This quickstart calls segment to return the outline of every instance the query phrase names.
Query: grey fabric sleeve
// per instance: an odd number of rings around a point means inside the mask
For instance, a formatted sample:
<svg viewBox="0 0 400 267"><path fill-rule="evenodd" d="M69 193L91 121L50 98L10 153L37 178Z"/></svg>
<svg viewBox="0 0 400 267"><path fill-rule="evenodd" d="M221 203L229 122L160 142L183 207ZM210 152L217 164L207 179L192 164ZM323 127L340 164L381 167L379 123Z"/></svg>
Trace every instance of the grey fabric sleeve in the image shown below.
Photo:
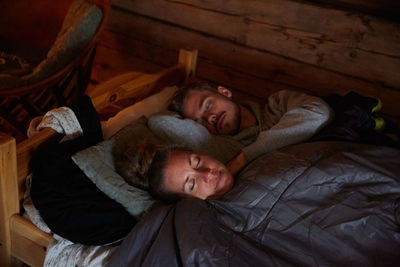
<svg viewBox="0 0 400 267"><path fill-rule="evenodd" d="M246 147L242 150L248 162L263 154L283 147L301 142L310 138L318 131L329 122L333 115L329 105L320 98L293 91L284 90L276 93L270 96L264 110L277 123L269 129L260 133L255 142Z"/></svg>

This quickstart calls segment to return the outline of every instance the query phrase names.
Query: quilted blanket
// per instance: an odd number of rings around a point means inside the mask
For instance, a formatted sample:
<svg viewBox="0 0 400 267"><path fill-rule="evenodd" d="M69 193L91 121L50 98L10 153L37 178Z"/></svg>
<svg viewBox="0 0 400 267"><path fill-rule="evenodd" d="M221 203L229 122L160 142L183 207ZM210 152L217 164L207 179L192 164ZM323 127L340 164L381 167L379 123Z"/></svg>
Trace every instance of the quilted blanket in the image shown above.
<svg viewBox="0 0 400 267"><path fill-rule="evenodd" d="M237 176L235 187L221 199L212 201L203 201L195 199L185 199L172 206L161 207L140 221L112 256L108 266L327 266L394 266L400 262L400 151L391 148L340 142L316 142L291 146L263 156L254 161Z"/></svg>

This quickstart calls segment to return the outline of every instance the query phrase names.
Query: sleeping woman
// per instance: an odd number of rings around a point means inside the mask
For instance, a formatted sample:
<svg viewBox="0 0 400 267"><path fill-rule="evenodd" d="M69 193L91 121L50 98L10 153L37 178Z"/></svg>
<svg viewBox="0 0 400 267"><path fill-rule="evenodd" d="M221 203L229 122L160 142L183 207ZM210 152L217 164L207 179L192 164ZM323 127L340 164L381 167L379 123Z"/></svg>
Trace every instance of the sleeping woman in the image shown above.
<svg viewBox="0 0 400 267"><path fill-rule="evenodd" d="M126 180L130 180L129 173L136 175L140 167L146 166L144 171L148 182L148 189L155 198L168 202L173 202L181 198L192 197L206 200L219 198L226 193L233 187L234 179L232 175L224 164L211 156L201 153L197 153L186 147L177 145L159 146L150 143L139 145L130 146L120 155L116 165L117 170ZM139 155L143 155L139 166L133 163L139 160L130 160L130 155Z"/></svg>
<svg viewBox="0 0 400 267"><path fill-rule="evenodd" d="M341 266L345 265L360 266L392 266L397 264L400 258L400 150L387 147L343 142L314 142L290 146L259 157L245 168L240 174L233 178L224 165L210 156L180 147L165 147L149 154L155 154L148 171L149 187L154 196L167 201L181 199L172 210L163 217L156 215L144 218L140 225L161 225L157 227L136 227L112 257L109 266L122 262L138 266L145 261L173 266L177 261L190 266L201 262L208 266L285 266L289 265L304 266ZM157 249L147 250L146 241L151 242L151 247L162 247L166 251L161 257L156 253ZM167 244L162 240L170 240L172 244ZM138 265L136 259L142 259Z"/></svg>

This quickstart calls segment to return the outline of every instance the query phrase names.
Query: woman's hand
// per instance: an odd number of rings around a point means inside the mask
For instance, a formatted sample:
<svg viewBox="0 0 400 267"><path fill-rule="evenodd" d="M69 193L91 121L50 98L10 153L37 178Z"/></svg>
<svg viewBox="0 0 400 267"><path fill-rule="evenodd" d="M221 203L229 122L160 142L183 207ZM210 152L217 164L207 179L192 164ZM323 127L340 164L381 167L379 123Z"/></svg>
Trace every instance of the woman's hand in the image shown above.
<svg viewBox="0 0 400 267"><path fill-rule="evenodd" d="M39 133L40 130L37 127L40 123L42 120L43 116L40 116L33 118L30 123L28 128L27 133L28 138Z"/></svg>
<svg viewBox="0 0 400 267"><path fill-rule="evenodd" d="M247 161L242 151L240 154L239 154L227 164L227 167L228 169L234 177L243 167L245 167L247 163Z"/></svg>

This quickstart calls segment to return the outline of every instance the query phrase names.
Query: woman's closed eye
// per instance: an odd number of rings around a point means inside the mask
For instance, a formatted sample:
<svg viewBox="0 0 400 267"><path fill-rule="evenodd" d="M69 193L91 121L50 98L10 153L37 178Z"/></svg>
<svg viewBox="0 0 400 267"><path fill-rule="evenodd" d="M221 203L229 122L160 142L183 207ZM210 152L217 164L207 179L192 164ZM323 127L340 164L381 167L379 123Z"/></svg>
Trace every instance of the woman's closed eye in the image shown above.
<svg viewBox="0 0 400 267"><path fill-rule="evenodd" d="M192 178L189 183L189 190L192 191L194 190L195 186L196 183L194 178Z"/></svg>
<svg viewBox="0 0 400 267"><path fill-rule="evenodd" d="M190 165L193 169L197 169L200 165L201 161L200 157L197 155L193 154L190 158Z"/></svg>

